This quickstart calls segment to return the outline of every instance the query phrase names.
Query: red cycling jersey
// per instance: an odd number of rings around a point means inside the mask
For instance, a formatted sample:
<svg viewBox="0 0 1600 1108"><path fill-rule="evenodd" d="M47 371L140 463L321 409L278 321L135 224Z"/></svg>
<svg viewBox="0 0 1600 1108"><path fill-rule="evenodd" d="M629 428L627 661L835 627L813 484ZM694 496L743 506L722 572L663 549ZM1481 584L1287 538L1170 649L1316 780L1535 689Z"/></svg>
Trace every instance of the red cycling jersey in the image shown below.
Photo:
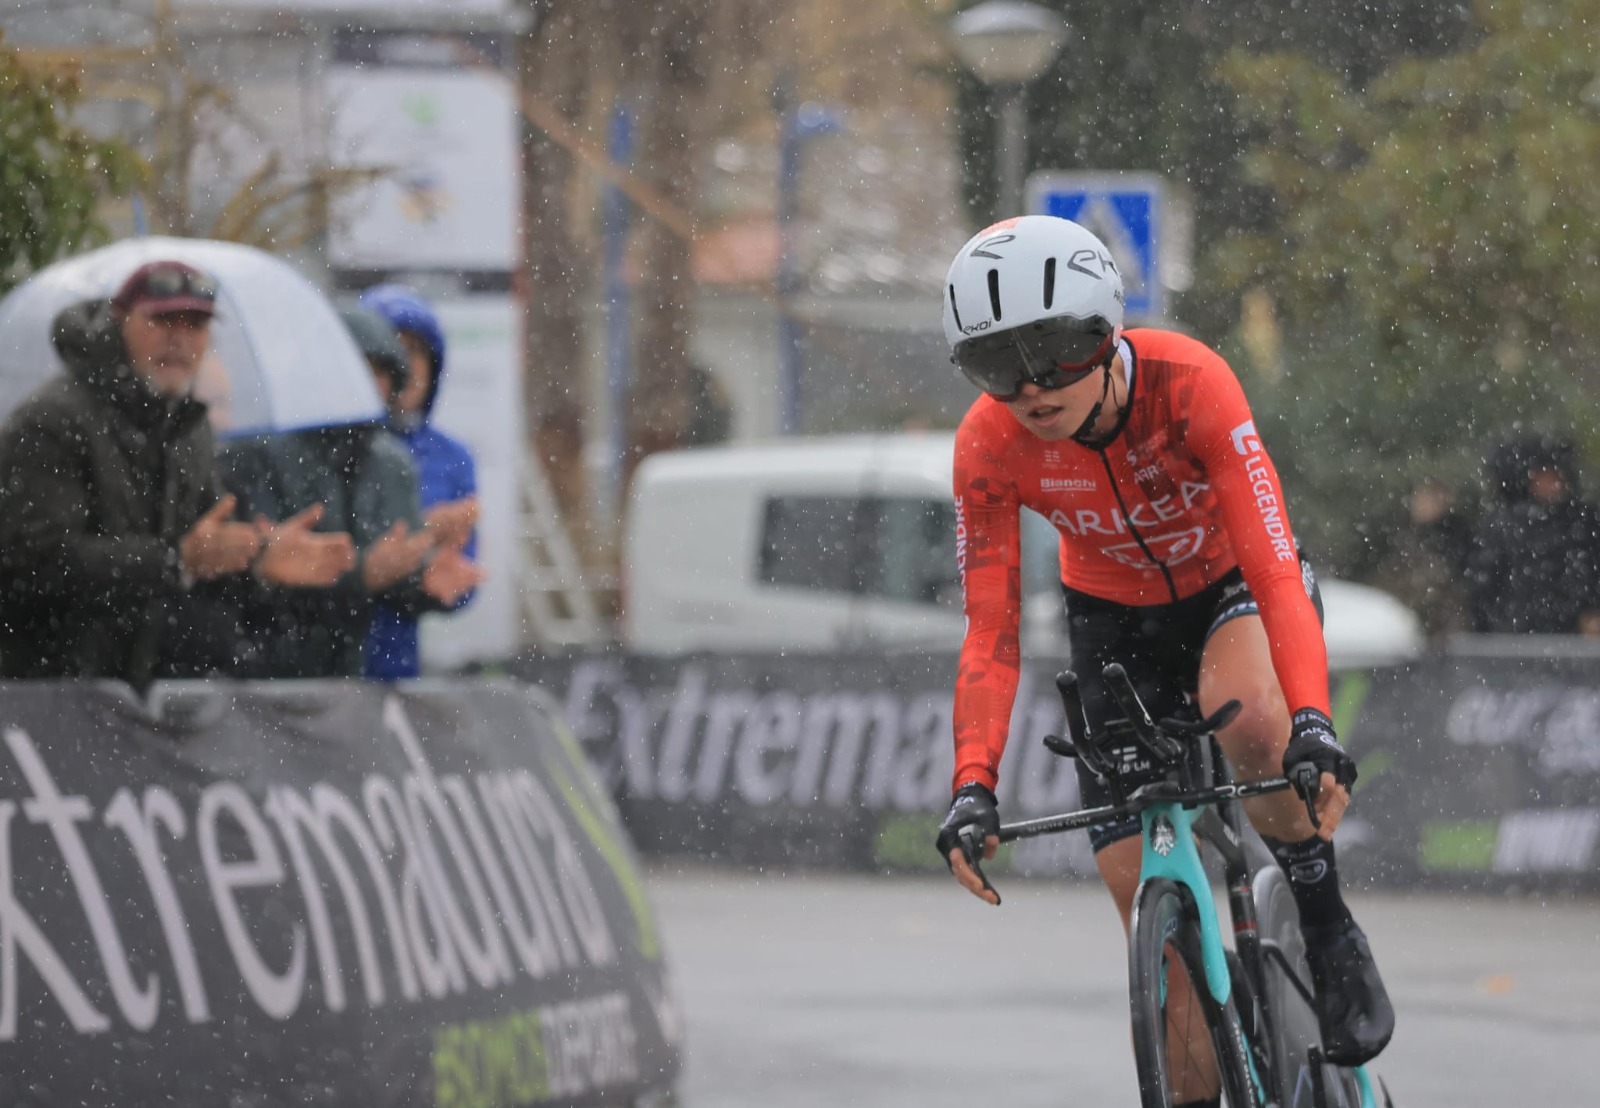
<svg viewBox="0 0 1600 1108"><path fill-rule="evenodd" d="M1166 604L1194 595L1239 566L1257 603L1268 635L1274 669L1291 710L1307 707L1329 712L1326 650L1315 608L1307 596L1278 476L1258 437L1242 387L1225 361L1202 343L1174 332L1136 328L1127 332L1122 349L1132 398L1120 433L1101 451L1071 440L1046 442L1023 426L1004 404L986 395L976 400L959 427L953 459L958 552L967 621L955 693L956 786L975 781L994 789L1019 676L1020 507L1030 508L1052 522L1059 533L1063 583L1075 590L1133 607Z"/></svg>

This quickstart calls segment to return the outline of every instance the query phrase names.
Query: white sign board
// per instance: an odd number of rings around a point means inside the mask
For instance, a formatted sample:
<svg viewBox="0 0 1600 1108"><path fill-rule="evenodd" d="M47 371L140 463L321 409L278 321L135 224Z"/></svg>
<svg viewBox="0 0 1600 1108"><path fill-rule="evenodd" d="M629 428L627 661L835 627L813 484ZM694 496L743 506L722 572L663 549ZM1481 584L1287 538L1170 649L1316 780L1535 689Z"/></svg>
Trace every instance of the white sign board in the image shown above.
<svg viewBox="0 0 1600 1108"><path fill-rule="evenodd" d="M516 585L519 498L516 484L523 440L522 399L519 374L521 341L519 304L509 296L483 296L464 299L432 301L446 336L446 364L432 418L435 427L468 445L476 462L479 501L478 559L488 575L470 604L456 613L424 616L421 627L422 660L426 669L454 668L471 662L502 660L514 654L520 645L521 617Z"/></svg>
<svg viewBox="0 0 1600 1108"><path fill-rule="evenodd" d="M384 178L345 197L337 205L327 253L335 269L429 268L506 271L515 267L518 255L518 153L514 101L507 80L492 71L336 65L329 69L328 92L333 118L330 148L335 166L385 169Z"/></svg>

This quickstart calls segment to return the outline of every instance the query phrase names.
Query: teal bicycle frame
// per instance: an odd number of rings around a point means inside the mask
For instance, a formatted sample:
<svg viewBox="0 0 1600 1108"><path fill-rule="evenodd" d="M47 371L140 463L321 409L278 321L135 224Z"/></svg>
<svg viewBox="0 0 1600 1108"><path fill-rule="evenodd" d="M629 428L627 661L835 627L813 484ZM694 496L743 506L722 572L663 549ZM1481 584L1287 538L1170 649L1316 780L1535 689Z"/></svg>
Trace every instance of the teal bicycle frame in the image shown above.
<svg viewBox="0 0 1600 1108"><path fill-rule="evenodd" d="M1167 878L1188 888L1197 905L1202 939L1201 949L1207 988L1216 1002L1225 1005L1233 990L1217 914L1210 904L1211 889L1201 858L1193 828L1204 810L1186 809L1175 803L1163 803L1145 809L1141 814L1144 841L1141 863L1141 882L1154 877Z"/></svg>

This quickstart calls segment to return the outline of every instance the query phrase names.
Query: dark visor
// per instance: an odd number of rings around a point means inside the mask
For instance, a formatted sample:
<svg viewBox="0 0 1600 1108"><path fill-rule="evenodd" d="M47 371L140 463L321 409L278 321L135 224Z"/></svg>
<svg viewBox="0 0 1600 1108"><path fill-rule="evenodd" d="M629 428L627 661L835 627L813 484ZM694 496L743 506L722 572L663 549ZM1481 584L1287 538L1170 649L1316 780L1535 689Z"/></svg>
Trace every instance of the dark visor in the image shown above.
<svg viewBox="0 0 1600 1108"><path fill-rule="evenodd" d="M1099 315L1086 320L1062 316L991 334L963 340L955 346L951 359L974 386L1002 400L1011 400L1030 382L1045 390L1059 389L1078 382L1105 363L1109 356L1113 327Z"/></svg>

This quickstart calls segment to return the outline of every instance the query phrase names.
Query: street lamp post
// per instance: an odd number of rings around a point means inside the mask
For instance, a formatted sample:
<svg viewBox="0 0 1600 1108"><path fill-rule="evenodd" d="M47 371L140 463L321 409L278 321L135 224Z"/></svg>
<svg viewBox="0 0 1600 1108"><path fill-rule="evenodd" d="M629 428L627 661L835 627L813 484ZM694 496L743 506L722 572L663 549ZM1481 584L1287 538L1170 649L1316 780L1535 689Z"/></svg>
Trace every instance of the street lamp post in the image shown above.
<svg viewBox="0 0 1600 1108"><path fill-rule="evenodd" d="M991 90L999 101L1000 130L997 142L1000 214L1006 216L1023 214L1023 184L1027 151L1025 90L1028 83L1041 74L1055 58L1068 34L1067 24L1057 13L1026 0L989 0L960 12L951 21L952 45L960 61Z"/></svg>
<svg viewBox="0 0 1600 1108"><path fill-rule="evenodd" d="M603 266L605 297L605 354L607 393L610 413L609 444L602 497L606 518L619 519L627 464L628 426L628 396L632 383L632 338L630 296L624 272L631 212L626 195L614 184L608 184L603 191ZM607 141L607 155L612 164L626 169L633 154L635 105L620 97L612 112Z"/></svg>
<svg viewBox="0 0 1600 1108"><path fill-rule="evenodd" d="M803 424L803 380L805 376L804 351L794 303L803 281L795 251L795 229L799 208L799 190L802 147L809 139L843 130L843 123L835 111L816 103L794 104L788 73L781 73L773 91L774 106L780 118L780 155L777 214L780 246L775 285L778 309L779 399L779 431L785 435L799 434Z"/></svg>

